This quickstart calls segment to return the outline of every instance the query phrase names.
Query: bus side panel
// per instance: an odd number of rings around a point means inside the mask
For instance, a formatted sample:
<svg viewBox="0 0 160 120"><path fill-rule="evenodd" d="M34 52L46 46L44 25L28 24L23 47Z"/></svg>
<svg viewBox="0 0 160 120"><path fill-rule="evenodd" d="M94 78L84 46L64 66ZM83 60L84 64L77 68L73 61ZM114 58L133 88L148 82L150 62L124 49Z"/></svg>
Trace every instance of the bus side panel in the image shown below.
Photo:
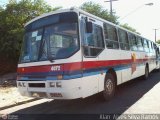
<svg viewBox="0 0 160 120"><path fill-rule="evenodd" d="M98 93L99 89L99 82L100 80L104 81L104 75L101 75L102 70L99 66L99 64L98 57L92 58L83 57L82 67L83 73L82 83L83 93L83 97L86 97L92 95L96 93Z"/></svg>
<svg viewBox="0 0 160 120"><path fill-rule="evenodd" d="M119 58L125 59L121 57L121 54L119 50L113 49L108 49L106 48L99 56L99 60L102 61L112 61L114 62L111 64L106 64L108 65L103 67L105 67L109 69L109 68L113 68L115 70L117 78L117 85L121 84L122 82L122 73L121 69L117 69L120 67L116 67L117 65L114 66L114 64L116 64L114 61L121 59ZM99 86L101 87L99 88L100 90L104 89L104 86ZM114 52L114 56L113 54ZM102 84L104 85L104 83Z"/></svg>
<svg viewBox="0 0 160 120"><path fill-rule="evenodd" d="M100 82L101 86L104 86L104 80L105 74L102 75L101 74L97 75L87 76L82 78L82 83L81 81L82 85L82 94L83 98L90 96L99 92L101 91L99 91L99 87L98 83ZM101 90L102 92L102 89Z"/></svg>
<svg viewBox="0 0 160 120"><path fill-rule="evenodd" d="M155 53L151 52L153 53L150 53L148 61L149 61L149 70L150 72L154 70L155 68L156 70L156 61L155 57L156 59Z"/></svg>
<svg viewBox="0 0 160 120"><path fill-rule="evenodd" d="M122 66L121 70L122 76L122 83L123 83L130 80L131 78L131 74L132 70L131 69L131 63L132 65L131 61L132 63L131 59L132 55L131 57L132 53L130 51L124 50L119 50L119 51L121 55L122 63L120 63ZM122 61L125 60L126 59L126 61Z"/></svg>

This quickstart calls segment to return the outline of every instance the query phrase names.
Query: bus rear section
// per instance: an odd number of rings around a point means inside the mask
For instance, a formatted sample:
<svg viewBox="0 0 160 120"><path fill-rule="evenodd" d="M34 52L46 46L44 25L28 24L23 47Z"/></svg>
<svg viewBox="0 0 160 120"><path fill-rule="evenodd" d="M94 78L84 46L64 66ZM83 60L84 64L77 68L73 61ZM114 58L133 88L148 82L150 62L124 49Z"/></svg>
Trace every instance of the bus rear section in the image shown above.
<svg viewBox="0 0 160 120"><path fill-rule="evenodd" d="M18 68L17 84L19 91L23 96L40 97L44 98L65 99L73 99L82 97L82 83L81 85L82 79L82 54L80 44L80 40L78 22L78 14L75 12L69 10L67 11L61 11L53 14L53 13L46 14L34 19L25 25L25 33L21 56L19 61Z"/></svg>

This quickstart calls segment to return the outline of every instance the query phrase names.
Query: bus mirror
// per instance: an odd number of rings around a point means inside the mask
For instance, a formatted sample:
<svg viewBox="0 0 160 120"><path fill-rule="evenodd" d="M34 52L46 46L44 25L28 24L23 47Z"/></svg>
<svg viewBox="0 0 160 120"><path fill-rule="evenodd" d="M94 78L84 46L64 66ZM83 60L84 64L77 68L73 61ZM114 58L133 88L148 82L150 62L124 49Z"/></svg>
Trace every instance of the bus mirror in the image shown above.
<svg viewBox="0 0 160 120"><path fill-rule="evenodd" d="M86 32L88 33L92 33L93 29L92 24L92 22L86 22Z"/></svg>

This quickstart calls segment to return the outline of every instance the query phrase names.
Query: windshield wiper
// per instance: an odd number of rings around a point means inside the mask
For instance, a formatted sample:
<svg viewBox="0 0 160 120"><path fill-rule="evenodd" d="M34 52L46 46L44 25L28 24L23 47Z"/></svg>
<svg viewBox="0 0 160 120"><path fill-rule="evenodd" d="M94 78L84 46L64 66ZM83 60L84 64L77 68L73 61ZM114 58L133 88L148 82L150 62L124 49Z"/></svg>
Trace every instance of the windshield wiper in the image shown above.
<svg viewBox="0 0 160 120"><path fill-rule="evenodd" d="M51 62L54 62L53 59L54 61L53 57L49 56L48 55L44 48L45 42L45 40L43 40L41 45L38 57L38 59L39 61L43 54L47 57L46 58Z"/></svg>
<svg viewBox="0 0 160 120"><path fill-rule="evenodd" d="M48 56L47 54L47 57L50 62L54 62L54 58L52 56Z"/></svg>

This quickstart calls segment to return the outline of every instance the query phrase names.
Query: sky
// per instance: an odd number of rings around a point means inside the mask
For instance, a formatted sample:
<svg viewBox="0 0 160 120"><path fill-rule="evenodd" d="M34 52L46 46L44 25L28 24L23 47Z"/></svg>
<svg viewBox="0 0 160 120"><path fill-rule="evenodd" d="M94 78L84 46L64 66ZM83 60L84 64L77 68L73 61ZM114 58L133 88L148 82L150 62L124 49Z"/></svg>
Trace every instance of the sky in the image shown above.
<svg viewBox="0 0 160 120"><path fill-rule="evenodd" d="M119 0L113 2L113 8L116 13L117 16L119 16L119 22L123 24L123 23L127 23L128 24L132 27L136 29L142 36L154 41L155 39L155 33L154 29L158 29L157 32L157 40L160 39L160 4L160 0ZM103 6L104 9L106 9L110 10L110 6L109 2L103 2L109 0L43 0L45 1L50 5L53 7L57 7L60 6L64 8L69 8L74 6L77 7L81 6L83 3L91 1L99 4ZM9 1L7 0L0 0L0 5L5 4ZM149 3L153 3L152 7L144 4L148 4Z"/></svg>

